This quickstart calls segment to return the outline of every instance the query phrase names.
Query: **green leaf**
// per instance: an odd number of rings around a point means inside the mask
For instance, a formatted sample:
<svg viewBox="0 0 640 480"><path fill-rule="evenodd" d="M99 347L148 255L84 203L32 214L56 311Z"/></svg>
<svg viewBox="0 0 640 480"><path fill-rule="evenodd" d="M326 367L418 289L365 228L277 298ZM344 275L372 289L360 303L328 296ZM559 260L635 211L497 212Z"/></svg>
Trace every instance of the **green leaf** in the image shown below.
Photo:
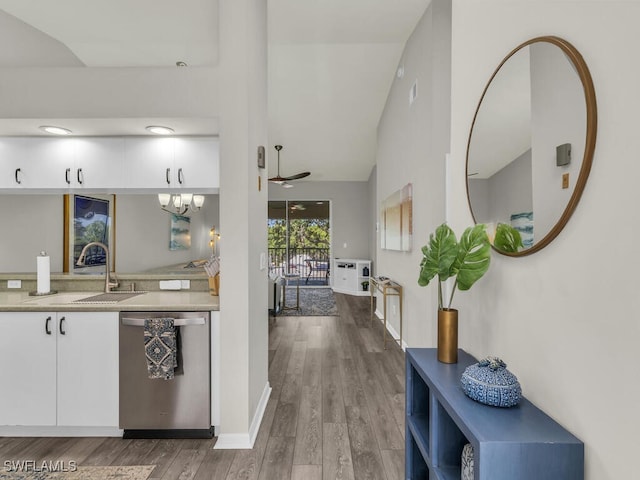
<svg viewBox="0 0 640 480"><path fill-rule="evenodd" d="M461 290L469 290L473 284L483 276L489 268L490 262L490 252L491 250L489 240L485 230L486 226L483 224L478 224L473 227L470 227L465 230L460 240L458 247L458 254L454 266L457 271L457 287Z"/></svg>
<svg viewBox="0 0 640 480"><path fill-rule="evenodd" d="M423 257L420 265L421 269L418 284L425 287L437 274L439 277L439 281L443 281L454 275L457 272L453 268L458 249L457 240L455 234L446 224L442 224L436 229L435 234L431 234L429 244L422 247Z"/></svg>
<svg viewBox="0 0 640 480"><path fill-rule="evenodd" d="M520 233L515 228L510 225L502 223L498 223L496 230L494 241L494 247L502 252L514 253L524 246L522 240Z"/></svg>

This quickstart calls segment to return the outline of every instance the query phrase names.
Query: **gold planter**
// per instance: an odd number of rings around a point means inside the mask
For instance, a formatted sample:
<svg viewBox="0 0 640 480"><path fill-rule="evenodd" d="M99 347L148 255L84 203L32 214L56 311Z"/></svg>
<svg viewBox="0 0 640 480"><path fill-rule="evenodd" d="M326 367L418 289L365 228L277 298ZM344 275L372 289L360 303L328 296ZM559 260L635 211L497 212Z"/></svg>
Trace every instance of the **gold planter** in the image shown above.
<svg viewBox="0 0 640 480"><path fill-rule="evenodd" d="M213 296L219 296L220 280L220 276L221 275L217 274L213 277L208 278L210 294Z"/></svg>
<svg viewBox="0 0 640 480"><path fill-rule="evenodd" d="M438 342L437 357L440 362L445 363L457 363L458 359L458 310L454 309L438 309Z"/></svg>

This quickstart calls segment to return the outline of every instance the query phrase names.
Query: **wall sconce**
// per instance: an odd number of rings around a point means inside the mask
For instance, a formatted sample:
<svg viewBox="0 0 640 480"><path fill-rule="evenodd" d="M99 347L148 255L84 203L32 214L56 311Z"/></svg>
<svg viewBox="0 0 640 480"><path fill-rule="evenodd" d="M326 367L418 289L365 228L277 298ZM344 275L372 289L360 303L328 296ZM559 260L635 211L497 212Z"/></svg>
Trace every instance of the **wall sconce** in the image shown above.
<svg viewBox="0 0 640 480"><path fill-rule="evenodd" d="M212 255L217 256L215 255L216 251L216 245L217 243L220 239L220 233L216 231L215 226L213 226L210 231L209 236L210 234L210 240L209 245L212 251Z"/></svg>
<svg viewBox="0 0 640 480"><path fill-rule="evenodd" d="M157 196L162 210L174 214L184 215L190 210L194 212L200 210L204 203L205 195L196 195L189 193L175 194L165 193L161 193ZM173 210L167 209L170 205Z"/></svg>

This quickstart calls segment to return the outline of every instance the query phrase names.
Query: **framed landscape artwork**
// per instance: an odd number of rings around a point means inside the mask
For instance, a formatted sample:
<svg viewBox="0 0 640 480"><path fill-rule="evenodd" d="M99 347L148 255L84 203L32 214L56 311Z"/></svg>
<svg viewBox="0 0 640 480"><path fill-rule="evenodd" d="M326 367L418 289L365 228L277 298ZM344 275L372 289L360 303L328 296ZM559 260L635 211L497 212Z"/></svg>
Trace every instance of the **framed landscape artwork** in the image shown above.
<svg viewBox="0 0 640 480"><path fill-rule="evenodd" d="M173 251L178 250L187 250L191 247L190 224L190 219L189 217L177 214L171 214L170 237L169 250Z"/></svg>
<svg viewBox="0 0 640 480"><path fill-rule="evenodd" d="M90 195L92 196L67 194L64 198L64 205L63 272L72 273L104 273L106 262L106 252L100 246L91 246L85 254L85 266L78 266L77 262L81 252L88 243L95 242L103 243L109 248L110 256L111 270L115 269L115 195Z"/></svg>
<svg viewBox="0 0 640 480"><path fill-rule="evenodd" d="M412 247L412 184L410 183L399 190L393 193L382 202L380 214L380 238L381 248L387 250L410 251Z"/></svg>

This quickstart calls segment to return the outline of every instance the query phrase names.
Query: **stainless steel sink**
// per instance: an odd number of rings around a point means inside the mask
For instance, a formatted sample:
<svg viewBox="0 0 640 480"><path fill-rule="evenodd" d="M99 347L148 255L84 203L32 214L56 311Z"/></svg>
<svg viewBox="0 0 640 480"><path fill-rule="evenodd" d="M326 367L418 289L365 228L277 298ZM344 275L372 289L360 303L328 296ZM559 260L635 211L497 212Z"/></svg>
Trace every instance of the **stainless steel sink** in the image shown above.
<svg viewBox="0 0 640 480"><path fill-rule="evenodd" d="M96 304L104 304L117 303L124 300L140 295L147 292L109 292L107 293L103 293L75 300L71 303Z"/></svg>
<svg viewBox="0 0 640 480"><path fill-rule="evenodd" d="M114 304L132 297L146 293L142 291L138 292L122 291L124 292L113 292L96 294L89 292L84 292L62 293L40 297L30 299L24 302L25 304L46 305L93 304Z"/></svg>

